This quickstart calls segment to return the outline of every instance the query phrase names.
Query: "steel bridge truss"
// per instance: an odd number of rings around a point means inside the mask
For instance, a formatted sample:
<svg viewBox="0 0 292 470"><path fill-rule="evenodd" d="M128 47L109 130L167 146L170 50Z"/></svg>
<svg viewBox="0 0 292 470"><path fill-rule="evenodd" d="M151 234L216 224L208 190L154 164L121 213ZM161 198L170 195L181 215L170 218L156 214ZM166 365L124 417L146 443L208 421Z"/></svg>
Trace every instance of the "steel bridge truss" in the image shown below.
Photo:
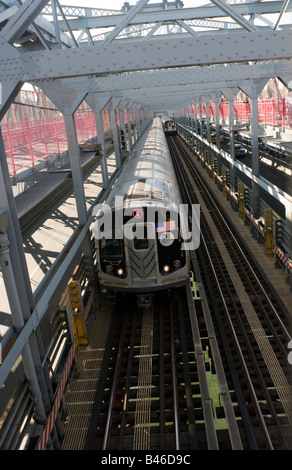
<svg viewBox="0 0 292 470"><path fill-rule="evenodd" d="M232 142L233 102L240 89L250 98L252 106L251 134L253 157L252 177L258 178L258 136L257 99L270 78L278 78L291 91L292 59L291 3L287 0L259 1L239 0L233 1L215 0L186 9L180 0L153 3L148 0L140 0L132 7L126 2L120 10L64 6L60 0L0 0L0 118L1 120L25 81L40 88L64 115L70 161L80 228L73 243L65 247L64 256L45 277L37 295L32 293L15 203L12 192L3 139L0 132L0 256L2 273L8 286L13 326L2 342L1 347L13 340L13 346L8 348L0 368L0 388L21 354L29 387L34 416L44 448L52 443L52 437L61 435L58 418L59 408L53 392L48 356L52 348L44 346L43 327L56 309L55 299L60 299L74 268L80 261L83 253L90 283L94 286L95 280L88 234L93 217L86 210L74 116L77 108L84 99L95 113L98 141L103 149L102 168L104 197L109 187L101 113L106 105L110 111L117 166L119 172L121 165L117 134L116 113L134 112L141 133L155 112L167 112L178 115L183 106L214 100L216 107L222 94L228 99L230 132ZM292 237L291 223L291 203L286 217ZM8 448L16 448L11 439ZM52 412L57 415L52 424ZM44 429L48 436L43 439Z"/></svg>

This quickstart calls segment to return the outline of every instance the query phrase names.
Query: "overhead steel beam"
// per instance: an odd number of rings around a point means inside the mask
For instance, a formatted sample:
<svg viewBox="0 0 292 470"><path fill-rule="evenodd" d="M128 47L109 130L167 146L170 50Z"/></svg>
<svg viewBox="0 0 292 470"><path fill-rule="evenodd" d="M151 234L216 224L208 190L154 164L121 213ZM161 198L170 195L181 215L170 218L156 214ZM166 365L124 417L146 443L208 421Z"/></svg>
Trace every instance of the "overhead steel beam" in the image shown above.
<svg viewBox="0 0 292 470"><path fill-rule="evenodd" d="M174 39L138 42L134 41L124 47L119 44L112 43L107 45L55 51L45 51L23 54L24 64L26 71L23 78L27 81L55 78L73 77L97 74L116 73L142 70L217 64L292 58L292 30L286 31L269 31L244 33L240 32L231 35L223 33L218 41L215 36L206 35L195 38L191 37L178 41Z"/></svg>
<svg viewBox="0 0 292 470"><path fill-rule="evenodd" d="M248 79L279 77L281 73L292 74L292 60L278 60L280 61L261 62L254 64L239 64L219 65L201 68L195 67L191 67L150 71L141 72L133 72L125 74L111 75L104 77L91 78L90 91L107 92L117 92L131 90L142 90L151 89L159 87L165 88L176 85L178 86L191 84L206 83L225 81L227 82L232 81ZM86 78L78 78L75 82L78 88ZM66 79L69 83L74 82L70 79Z"/></svg>
<svg viewBox="0 0 292 470"><path fill-rule="evenodd" d="M149 11L145 10L135 15L134 22L130 21L129 25L133 24L154 23L161 21L175 21L180 20L185 21L195 19L216 18L225 17L226 13L215 5L207 5L194 8L168 9L168 10L162 9L158 11ZM232 11L234 15L273 14L279 14L283 3L282 1L265 1L261 2L253 2L237 4L232 4ZM126 13L113 15L84 17L69 20L70 25L73 30L82 29L86 27L91 29L102 28L115 27ZM291 2L287 7L286 12L292 12L292 7ZM65 24L60 21L60 27L65 30Z"/></svg>
<svg viewBox="0 0 292 470"><path fill-rule="evenodd" d="M98 95L117 96L140 103L155 109L165 107L165 103L172 107L174 102L178 99L191 99L195 92L207 94L218 91L223 87L234 87L238 84L248 83L255 79L268 79L274 77L280 78L292 76L292 60L283 60L275 62L264 62L251 65L247 64L231 64L227 66L216 66L201 68L194 67L190 68L142 72L133 72L126 74L113 75L105 77L82 77L75 79L60 79L47 82L35 82L35 84L45 92L52 87L60 92L64 100L66 96L72 97L74 94L90 92Z"/></svg>

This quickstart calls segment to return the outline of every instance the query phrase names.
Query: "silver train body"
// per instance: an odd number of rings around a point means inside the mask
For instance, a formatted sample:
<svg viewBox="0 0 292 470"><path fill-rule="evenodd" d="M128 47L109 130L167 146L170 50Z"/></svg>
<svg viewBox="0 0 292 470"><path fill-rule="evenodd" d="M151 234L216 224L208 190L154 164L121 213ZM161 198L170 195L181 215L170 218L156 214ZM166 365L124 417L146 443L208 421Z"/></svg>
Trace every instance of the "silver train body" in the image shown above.
<svg viewBox="0 0 292 470"><path fill-rule="evenodd" d="M182 248L181 234L186 229L187 217L180 217L179 211L181 199L164 132L161 119L157 117L136 144L135 149L129 157L115 186L111 191L105 205L101 207L97 215L96 224L96 244L99 281L102 288L110 290L141 293L145 292L149 293L185 284L189 278L190 263L188 250Z"/></svg>

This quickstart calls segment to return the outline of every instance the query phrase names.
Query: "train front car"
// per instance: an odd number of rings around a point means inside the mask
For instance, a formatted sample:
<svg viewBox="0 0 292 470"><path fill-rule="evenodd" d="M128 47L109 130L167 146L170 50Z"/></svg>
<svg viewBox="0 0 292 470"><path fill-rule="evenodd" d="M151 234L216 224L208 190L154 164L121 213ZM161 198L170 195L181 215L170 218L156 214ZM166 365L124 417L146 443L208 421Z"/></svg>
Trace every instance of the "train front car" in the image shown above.
<svg viewBox="0 0 292 470"><path fill-rule="evenodd" d="M166 120L164 123L164 131L165 135L173 135L177 134L177 132L176 123L172 120Z"/></svg>
<svg viewBox="0 0 292 470"><path fill-rule="evenodd" d="M100 285L105 289L128 292L149 293L186 283L189 278L189 251L183 248L182 233L187 233L187 217L182 217L180 211L181 203L180 194L160 119L156 118L137 144L133 153L129 158L117 183L106 203L99 212L96 222L95 233L97 239L98 267Z"/></svg>

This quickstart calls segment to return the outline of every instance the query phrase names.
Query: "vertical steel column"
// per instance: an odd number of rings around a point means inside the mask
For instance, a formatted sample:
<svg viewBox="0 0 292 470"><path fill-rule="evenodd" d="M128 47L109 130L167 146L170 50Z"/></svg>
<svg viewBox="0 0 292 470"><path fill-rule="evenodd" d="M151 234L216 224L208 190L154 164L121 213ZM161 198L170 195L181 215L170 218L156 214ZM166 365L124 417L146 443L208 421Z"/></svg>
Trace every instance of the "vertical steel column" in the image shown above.
<svg viewBox="0 0 292 470"><path fill-rule="evenodd" d="M185 128L186 126L185 134L185 138L187 142L189 139L189 134L188 130L190 126L189 123L189 106L187 105L186 104L184 108L185 110Z"/></svg>
<svg viewBox="0 0 292 470"><path fill-rule="evenodd" d="M252 162L252 172L254 176L259 176L259 157L258 140L259 132L258 109L258 98L267 81L266 79L261 79L257 80L252 80L248 83L243 85L243 91L248 95L250 99L251 115L251 140ZM260 214L260 199L259 186L256 182L252 181L252 203L253 217L258 218Z"/></svg>
<svg viewBox="0 0 292 470"><path fill-rule="evenodd" d="M5 209L8 219L8 236L10 241L11 251L11 257L15 278L16 286L20 296L22 299L22 306L25 318L27 319L34 307L34 303L25 256L23 245L23 241L20 228L15 201L12 191L4 144L0 127L0 209Z"/></svg>
<svg viewBox="0 0 292 470"><path fill-rule="evenodd" d="M146 121L145 110L142 106L140 109L141 128L141 133L143 133L145 129L146 125Z"/></svg>
<svg viewBox="0 0 292 470"><path fill-rule="evenodd" d="M134 117L133 115L134 127L133 131L134 137L134 142L135 144L138 138L138 108L135 104L134 109Z"/></svg>
<svg viewBox="0 0 292 470"><path fill-rule="evenodd" d="M219 117L220 119L219 112L219 104L220 100L221 92L214 92L210 93L210 95L214 103L215 107L215 116L216 136L216 145L219 149L221 148L220 137L220 122ZM220 154L218 152L217 157L217 172L220 177L222 173L222 158Z"/></svg>
<svg viewBox="0 0 292 470"><path fill-rule="evenodd" d="M216 144L219 149L220 149L220 129L219 112L219 99L215 99L214 101L215 107L215 116L216 134Z"/></svg>
<svg viewBox="0 0 292 470"><path fill-rule="evenodd" d="M77 135L74 114L64 114L64 118L69 157L76 203L79 225L82 226L86 225L87 219L87 213L84 189L84 183L82 170L80 156L80 150ZM90 237L89 232L83 242L83 248L85 264L88 269L88 275L93 281L95 277L95 272L92 255Z"/></svg>
<svg viewBox="0 0 292 470"><path fill-rule="evenodd" d="M64 114L64 119L66 132L66 136L68 145L68 151L72 176L74 190L75 194L76 202L79 224L83 226L86 224L87 218L85 198L84 190L83 177L80 158L80 150L77 137L75 122L74 118L74 114Z"/></svg>
<svg viewBox="0 0 292 470"><path fill-rule="evenodd" d="M117 169L121 168L121 158L119 144L118 131L116 115L116 109L120 101L120 99L112 99L109 104L110 120L111 128L113 136L116 165Z"/></svg>
<svg viewBox="0 0 292 470"><path fill-rule="evenodd" d="M209 106L210 99L209 97L205 97L206 115L206 119L207 135L207 139L210 143L210 123Z"/></svg>
<svg viewBox="0 0 292 470"><path fill-rule="evenodd" d="M142 106L138 105L137 110L137 119L136 123L137 129L137 140L140 137L141 133L141 107Z"/></svg>
<svg viewBox="0 0 292 470"><path fill-rule="evenodd" d="M194 127L194 121L193 108L193 104L192 100L190 104L191 116L191 124L190 128L192 133L191 136L191 140L190 140L192 148L194 145L194 137L193 133Z"/></svg>
<svg viewBox="0 0 292 470"><path fill-rule="evenodd" d="M213 92L209 94L214 103L215 107L215 116L216 136L216 144L219 149L220 149L220 122L219 109L219 105L221 93L219 92Z"/></svg>
<svg viewBox="0 0 292 470"><path fill-rule="evenodd" d="M103 189L107 189L109 182L107 163L106 148L105 143L104 128L103 124L102 111L95 111L95 118L97 134L97 142L101 145L102 157L101 161L101 165L103 184Z"/></svg>
<svg viewBox="0 0 292 470"><path fill-rule="evenodd" d="M252 172L254 176L259 176L259 161L258 138L259 133L258 130L258 101L257 103L258 96L254 96L250 98L251 116L251 140L252 162ZM259 186L256 182L252 181L252 203L253 217L258 218L260 214L260 197Z"/></svg>
<svg viewBox="0 0 292 470"><path fill-rule="evenodd" d="M31 312L35 309L35 304L32 292L29 275L26 262L22 236L21 232L14 198L11 186L4 144L0 128L0 209L4 210L8 220L7 234L10 245L10 266L13 272L13 284L18 294L19 299L21 299L21 313L24 323L30 318ZM46 381L47 369L42 367L42 359L41 359L43 348L42 337L38 328L27 341L31 350L35 369L36 370L42 397L42 402L39 407L42 408L44 403L45 408L50 407L50 400L49 395L53 390L47 387ZM14 312L11 312L13 318Z"/></svg>
<svg viewBox="0 0 292 470"><path fill-rule="evenodd" d="M228 88L222 90L225 96L228 100L228 105L229 127L230 150L232 160L235 161L235 151L234 130L233 128L234 124L234 102L235 98L238 93L239 89L237 88ZM234 192L235 189L236 175L236 169L232 163L230 170L230 180L231 188Z"/></svg>
<svg viewBox="0 0 292 470"><path fill-rule="evenodd" d="M203 125L202 108L202 101L200 98L199 103L199 111L200 127L200 134L203 139Z"/></svg>
<svg viewBox="0 0 292 470"><path fill-rule="evenodd" d="M127 116L127 123L128 135L129 151L133 150L132 149L132 131L131 127L130 112L127 104L126 108Z"/></svg>
<svg viewBox="0 0 292 470"><path fill-rule="evenodd" d="M131 111L132 121L131 121L132 133L132 140L134 146L136 142L136 121L135 123L136 117L136 111L135 106L132 106Z"/></svg>
<svg viewBox="0 0 292 470"><path fill-rule="evenodd" d="M216 144L219 150L221 148L220 135L220 131L219 112L219 99L217 98L214 99L215 107L215 112L216 132ZM217 159L217 171L219 176L221 176L222 172L222 158L220 154L218 152Z"/></svg>
<svg viewBox="0 0 292 470"><path fill-rule="evenodd" d="M107 159L105 141L102 111L109 101L111 97L105 93L100 93L92 91L87 94L85 100L88 104L95 114L95 120L97 137L96 138L101 147L102 155L101 161L101 165L103 184L103 189L107 189L109 183L107 163Z"/></svg>
<svg viewBox="0 0 292 470"><path fill-rule="evenodd" d="M60 49L62 48L60 32L59 24L58 19L57 9L56 4L56 0L52 0L51 2L53 17L54 30L57 44L58 44L58 48Z"/></svg>
<svg viewBox="0 0 292 470"><path fill-rule="evenodd" d="M235 142L233 126L234 126L234 99L233 97L228 99L229 124L229 130L230 152L232 160L233 161L235 161L236 157L235 156ZM234 192L235 188L236 174L236 170L233 164L232 164L230 168L230 180L231 188Z"/></svg>
<svg viewBox="0 0 292 470"><path fill-rule="evenodd" d="M126 130L125 125L124 112L124 108L120 109L119 108L120 120L120 125L121 129L120 130L121 134L121 138L122 150L127 150Z"/></svg>
<svg viewBox="0 0 292 470"><path fill-rule="evenodd" d="M197 135L198 133L198 125L197 110L197 102L195 99L194 104L194 108L195 124L195 131Z"/></svg>
<svg viewBox="0 0 292 470"><path fill-rule="evenodd" d="M12 318L16 333L20 333L25 325L19 294L16 287L16 283L9 253L9 241L7 232L8 226L8 221L6 213L3 209L0 213L0 264L6 289L8 299L10 306ZM46 414L41 392L37 377L32 354L28 341L23 347L22 352L22 357L25 373L30 386L35 406L37 418L37 422L44 423L46 418Z"/></svg>

